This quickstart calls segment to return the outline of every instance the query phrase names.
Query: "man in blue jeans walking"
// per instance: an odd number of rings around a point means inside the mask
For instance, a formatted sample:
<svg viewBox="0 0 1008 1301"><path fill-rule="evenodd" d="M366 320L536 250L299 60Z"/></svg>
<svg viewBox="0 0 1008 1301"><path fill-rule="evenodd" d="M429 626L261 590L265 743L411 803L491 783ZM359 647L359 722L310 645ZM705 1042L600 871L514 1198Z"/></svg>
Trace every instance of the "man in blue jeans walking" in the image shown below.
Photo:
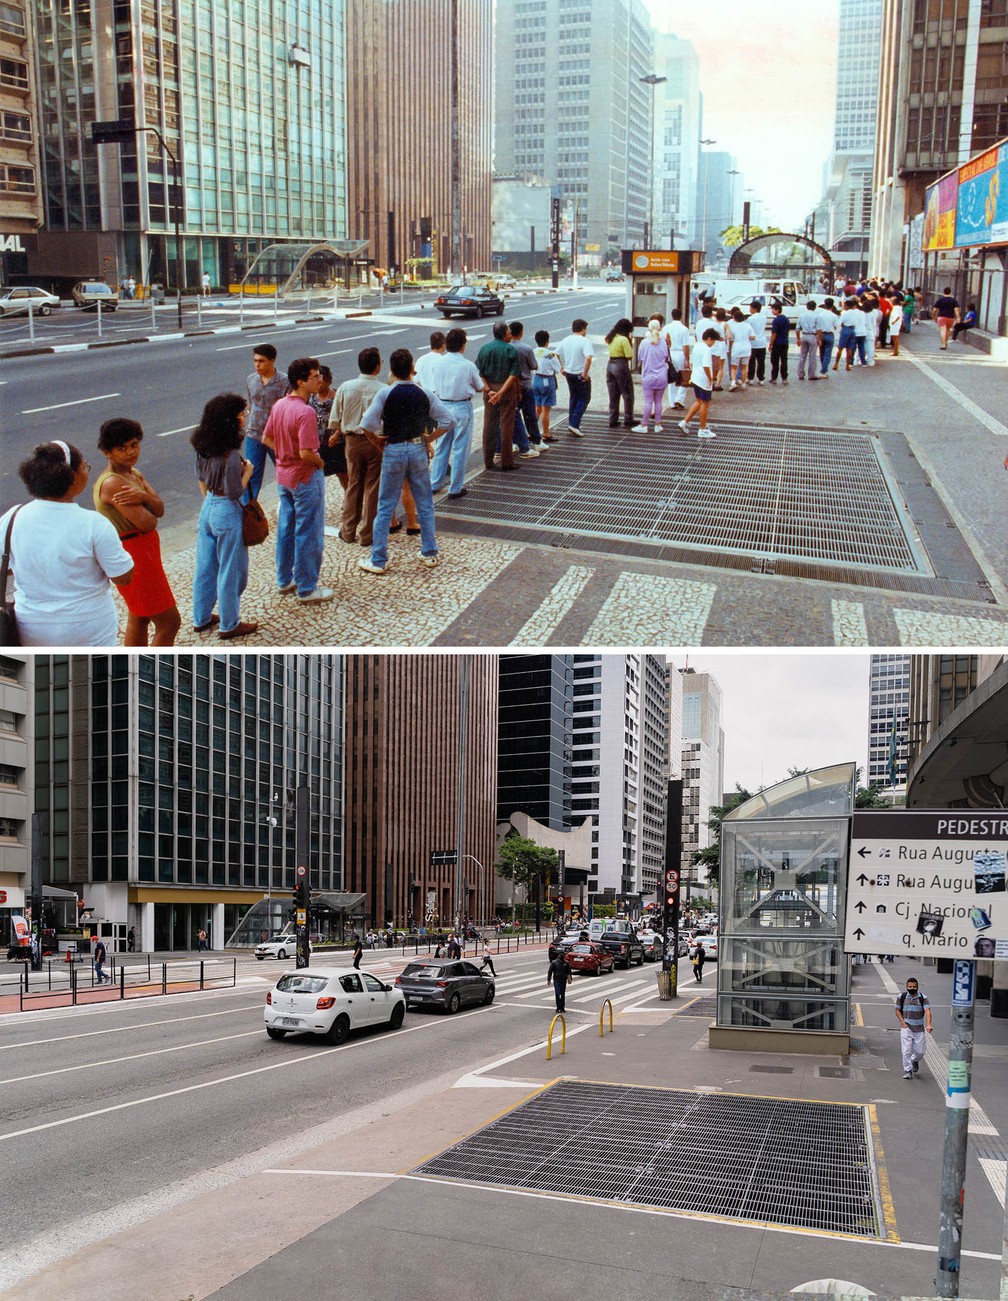
<svg viewBox="0 0 1008 1301"><path fill-rule="evenodd" d="M455 420L442 401L413 382L413 358L408 349L396 349L388 360L394 383L377 393L361 419L361 429L382 437L384 444L377 510L373 528L371 556L359 561L359 568L373 574L384 574L388 564L388 541L390 524L405 481L410 484L421 529L421 563L430 568L439 563L432 488L429 470L429 446L438 435L447 434L454 428Z"/></svg>
<svg viewBox="0 0 1008 1301"><path fill-rule="evenodd" d="M561 341L557 347L569 393L569 432L578 438L583 436L580 426L582 417L590 402L591 396L591 383L589 375L593 357L593 348L587 337L587 322L579 318L572 321L571 334Z"/></svg>
<svg viewBox="0 0 1008 1301"><path fill-rule="evenodd" d="M263 445L275 451L279 504L276 544L277 588L280 595L296 593L303 604L326 601L334 597L334 590L318 585L323 552L325 491L324 463L320 454L317 415L306 399L318 391L320 379L319 362L314 358L298 358L289 365L288 378L292 391L273 406L263 434Z"/></svg>

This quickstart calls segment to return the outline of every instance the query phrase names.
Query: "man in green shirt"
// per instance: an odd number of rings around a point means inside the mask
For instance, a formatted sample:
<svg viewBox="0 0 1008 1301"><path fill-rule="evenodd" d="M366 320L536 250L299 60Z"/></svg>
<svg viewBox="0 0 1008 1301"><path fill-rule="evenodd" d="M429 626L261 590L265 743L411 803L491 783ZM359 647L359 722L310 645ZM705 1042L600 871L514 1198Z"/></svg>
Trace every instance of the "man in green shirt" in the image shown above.
<svg viewBox="0 0 1008 1301"><path fill-rule="evenodd" d="M484 391L483 454L485 469L493 470L498 459L495 454L499 451L499 463L501 471L506 472L517 470L512 446L516 414L520 392L520 363L516 349L508 342L509 328L507 323L500 321L493 325L493 340L483 345L476 357L476 366L487 387Z"/></svg>

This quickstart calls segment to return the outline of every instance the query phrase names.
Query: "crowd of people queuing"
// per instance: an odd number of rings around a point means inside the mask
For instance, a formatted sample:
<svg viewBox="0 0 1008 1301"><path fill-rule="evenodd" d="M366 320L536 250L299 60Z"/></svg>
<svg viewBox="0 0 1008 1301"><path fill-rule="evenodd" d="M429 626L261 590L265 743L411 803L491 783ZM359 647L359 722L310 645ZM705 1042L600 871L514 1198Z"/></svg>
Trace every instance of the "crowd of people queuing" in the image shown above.
<svg viewBox="0 0 1008 1301"><path fill-rule="evenodd" d="M211 397L190 440L202 502L197 527L192 593L192 629L226 641L256 634L259 624L240 616L249 570L248 514L260 492L267 462L274 466L279 501L275 541L276 592L308 605L331 600L336 592L320 582L326 532L365 549L358 568L376 576L389 568L389 536L402 530L420 538L419 563L438 566L434 494L462 499L474 428L474 401L483 401L482 458L485 471L511 473L547 452L557 435L550 428L561 376L567 388L567 435L582 438L581 422L591 400L594 351L586 320L578 317L555 347L545 329L527 343L521 321L499 321L473 361L466 357L467 333L459 327L430 334L430 351L416 359L406 348L393 350L386 367L377 347L364 347L357 356L358 374L334 389L332 372L313 357L296 358L281 372L273 344L258 344L243 390ZM138 467L144 434L138 421L118 416L102 424L96 445L106 464L92 487L94 511L79 508L92 471L80 449L60 439L39 445L18 470L31 498L0 519L0 549L10 551L19 638L24 646L111 646L118 640L117 590L126 606L125 647L173 646L183 620L162 563L158 532L165 502ZM791 332L797 333L799 382L825 381L840 368L872 367L881 348L898 357L900 338L922 315L920 292L872 280L808 302L792 323L779 301L725 309L703 300L691 328L675 308L668 322L655 314L636 350L644 409L636 412L634 326L622 317L605 336L609 427L662 434L667 411L684 434L696 418L698 438L713 438L708 418L715 392L744 392L750 385L788 385ZM948 289L933 304L942 348L977 321L972 304L964 316ZM339 528L325 530L325 479L336 476L344 490Z"/></svg>

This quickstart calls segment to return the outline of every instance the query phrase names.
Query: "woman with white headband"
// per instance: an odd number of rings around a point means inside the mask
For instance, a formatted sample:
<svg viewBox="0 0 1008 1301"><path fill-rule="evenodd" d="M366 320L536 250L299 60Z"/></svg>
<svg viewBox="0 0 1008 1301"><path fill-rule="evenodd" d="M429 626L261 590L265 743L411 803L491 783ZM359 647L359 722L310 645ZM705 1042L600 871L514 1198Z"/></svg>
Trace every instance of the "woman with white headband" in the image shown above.
<svg viewBox="0 0 1008 1301"><path fill-rule="evenodd" d="M14 604L22 646L81 647L116 646L118 632L118 614L111 585L126 586L132 580L133 560L122 546L113 524L95 512L82 510L76 500L87 487L90 468L78 449L60 439L36 447L32 456L19 465L19 475L34 500L11 509L0 520L0 550L9 535Z"/></svg>

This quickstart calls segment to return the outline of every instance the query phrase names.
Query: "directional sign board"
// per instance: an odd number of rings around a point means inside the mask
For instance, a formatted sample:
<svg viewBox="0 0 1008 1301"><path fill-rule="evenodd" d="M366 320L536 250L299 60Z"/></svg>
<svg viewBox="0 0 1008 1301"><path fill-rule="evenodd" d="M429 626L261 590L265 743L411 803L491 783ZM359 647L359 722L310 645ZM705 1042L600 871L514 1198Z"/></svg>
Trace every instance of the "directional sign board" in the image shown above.
<svg viewBox="0 0 1008 1301"><path fill-rule="evenodd" d="M869 811L854 813L846 906L845 951L852 953L1008 959L1008 815L989 811L953 809L933 812Z"/></svg>

